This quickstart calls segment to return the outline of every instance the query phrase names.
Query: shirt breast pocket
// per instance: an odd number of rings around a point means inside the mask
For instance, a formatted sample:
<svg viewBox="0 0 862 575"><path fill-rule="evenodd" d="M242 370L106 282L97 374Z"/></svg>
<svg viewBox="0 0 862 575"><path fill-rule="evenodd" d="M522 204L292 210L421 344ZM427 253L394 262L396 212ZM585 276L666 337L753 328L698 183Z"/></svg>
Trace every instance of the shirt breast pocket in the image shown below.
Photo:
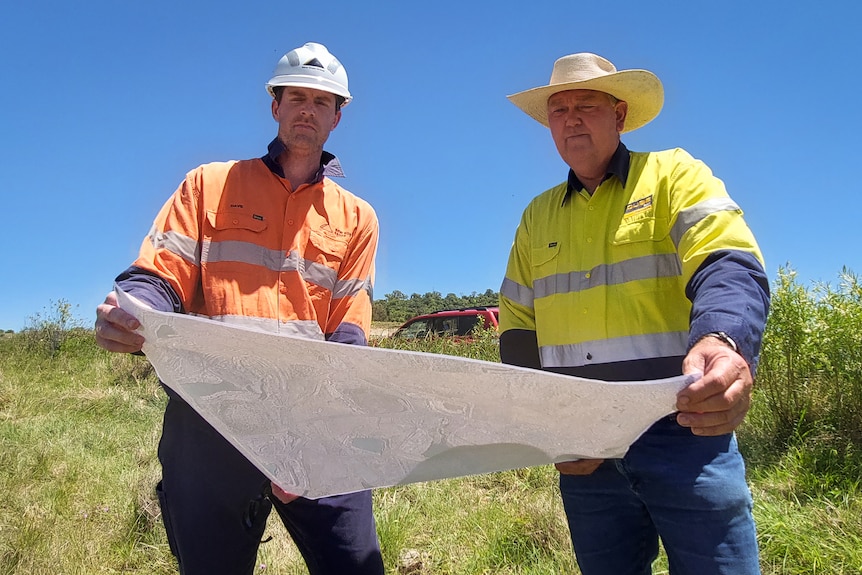
<svg viewBox="0 0 862 575"><path fill-rule="evenodd" d="M266 248L264 236L267 229L267 223L248 214L236 212L220 212L208 211L206 215L206 224L203 231L202 254L202 263L207 262L233 261L268 267L277 266L281 263L270 261L273 257Z"/></svg>
<svg viewBox="0 0 862 575"><path fill-rule="evenodd" d="M651 217L642 219L629 223L623 223L614 230L610 239L611 245L618 246L623 246L645 242L661 242L667 239L669 234L668 222L666 218Z"/></svg>
<svg viewBox="0 0 862 575"><path fill-rule="evenodd" d="M531 250L531 263L533 274L533 281L555 274L557 270L560 251L560 245L558 241L553 241L537 246L533 246Z"/></svg>
<svg viewBox="0 0 862 575"><path fill-rule="evenodd" d="M309 235L308 245L306 251L305 258L310 261L337 268L346 256L347 249L348 245L346 241L330 237L317 231L312 230Z"/></svg>
<svg viewBox="0 0 862 575"><path fill-rule="evenodd" d="M267 223L245 213L208 211L202 230L203 240L200 245L201 255L201 288L206 304L206 314L212 317L235 315L259 317L278 317L277 303L273 298L265 297L263 288L274 286L283 261L280 251L266 248Z"/></svg>
<svg viewBox="0 0 862 575"><path fill-rule="evenodd" d="M337 288L338 274L343 261L346 256L348 247L347 242L323 234L318 231L311 230L309 236L304 256L306 267L304 275L309 296L312 301L331 299L334 295Z"/></svg>
<svg viewBox="0 0 862 575"><path fill-rule="evenodd" d="M648 296L649 301L659 300L666 301L671 298L670 293L675 294L679 284L678 280L682 270L670 233L667 220L662 218L645 218L634 222L622 225L612 232L610 239L610 256L615 263L615 275L622 280L614 291L611 297L621 299L610 304L616 309L634 309L637 304L636 296ZM640 321L648 312L640 309L637 313L633 312L632 322Z"/></svg>

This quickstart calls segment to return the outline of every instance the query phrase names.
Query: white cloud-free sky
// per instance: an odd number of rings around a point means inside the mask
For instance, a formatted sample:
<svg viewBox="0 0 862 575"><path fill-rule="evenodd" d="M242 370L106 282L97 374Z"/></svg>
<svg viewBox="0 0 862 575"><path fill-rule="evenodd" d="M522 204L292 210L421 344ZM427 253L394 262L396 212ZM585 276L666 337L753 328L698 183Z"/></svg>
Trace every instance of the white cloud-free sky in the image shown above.
<svg viewBox="0 0 862 575"><path fill-rule="evenodd" d="M623 68L645 68L657 74L665 86L665 109L651 124L623 137L630 150L654 150L680 146L709 164L744 210L764 253L770 278L776 280L779 266L792 266L803 283L836 282L843 266L861 272L857 160L852 139L862 125L856 99L860 86L862 3L850 0L810 2L743 1L705 2L622 0L613 3L569 1L495 2L257 2L151 0L146 2L32 0L5 3L0 13L0 330L20 330L30 318L63 298L88 325L116 275L131 263L159 208L189 170L203 162L258 157L276 132L264 86L281 54L310 40L324 43L346 66L354 99L325 147L339 156L348 177L339 182L374 205L382 225L375 298L391 292L461 294L499 288L513 234L523 208L533 196L566 178L548 131L508 102L505 95L547 83L555 59L566 54L591 50Z"/></svg>

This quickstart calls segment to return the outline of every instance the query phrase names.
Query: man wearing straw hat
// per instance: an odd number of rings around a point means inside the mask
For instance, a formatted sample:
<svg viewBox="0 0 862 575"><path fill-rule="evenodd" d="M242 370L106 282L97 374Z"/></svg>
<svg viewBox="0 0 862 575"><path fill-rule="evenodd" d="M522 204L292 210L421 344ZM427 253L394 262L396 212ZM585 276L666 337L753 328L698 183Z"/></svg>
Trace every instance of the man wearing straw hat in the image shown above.
<svg viewBox="0 0 862 575"><path fill-rule="evenodd" d="M634 443L622 459L604 460L584 459L557 463L562 499L578 564L585 575L649 574L662 540L672 574L759 574L758 553L751 498L734 432L749 409L752 384L769 304L769 289L761 254L738 206L706 165L680 148L658 152L632 152L621 141L619 135L644 126L657 116L663 104L663 86L655 75L645 70L618 70L607 60L594 54L579 53L557 59L548 85L515 94L508 99L549 129L560 156L569 167L567 180L534 198L523 213L511 250L500 299L500 351L503 362L582 377L613 381L654 379L701 371L702 377L678 394L675 414L658 421Z"/></svg>

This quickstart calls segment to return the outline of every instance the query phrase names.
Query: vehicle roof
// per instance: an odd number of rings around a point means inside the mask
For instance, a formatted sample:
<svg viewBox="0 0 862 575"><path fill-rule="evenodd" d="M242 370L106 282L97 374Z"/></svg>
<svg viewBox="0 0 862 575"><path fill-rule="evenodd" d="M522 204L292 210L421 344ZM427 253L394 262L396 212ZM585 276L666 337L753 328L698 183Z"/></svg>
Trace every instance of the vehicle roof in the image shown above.
<svg viewBox="0 0 862 575"><path fill-rule="evenodd" d="M440 310L425 314L421 314L412 319L424 317L435 316L460 315L469 315L469 312L476 312L485 311L498 312L499 310L498 306L473 306L463 308Z"/></svg>

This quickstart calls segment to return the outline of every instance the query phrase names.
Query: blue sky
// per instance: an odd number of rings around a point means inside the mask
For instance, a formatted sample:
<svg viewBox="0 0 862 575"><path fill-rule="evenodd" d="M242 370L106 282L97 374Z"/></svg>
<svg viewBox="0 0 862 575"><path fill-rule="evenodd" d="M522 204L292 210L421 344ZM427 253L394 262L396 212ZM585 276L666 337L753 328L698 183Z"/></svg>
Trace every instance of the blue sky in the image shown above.
<svg viewBox="0 0 862 575"><path fill-rule="evenodd" d="M630 150L654 150L680 146L709 164L744 210L764 253L772 282L780 265L795 268L802 283L836 282L843 266L862 273L854 138L862 125L859 105L862 4L856 1L780 2L650 2L627 0L612 2L453 2L246 2L161 0L69 2L30 0L4 3L0 11L0 214L0 330L18 330L61 298L73 304L75 315L90 324L115 275L131 263L158 209L190 169L204 162L261 156L276 130L264 86L281 54L309 40L324 43L346 65L354 98L326 147L339 156L348 176L340 183L374 205L382 225L375 298L392 292L462 294L499 288L513 234L523 209L533 196L564 179L567 170L553 147L548 131L509 103L505 95L547 83L555 58L587 50L607 57L620 68L645 68L657 74L665 86L665 110L649 125L623 137Z"/></svg>

